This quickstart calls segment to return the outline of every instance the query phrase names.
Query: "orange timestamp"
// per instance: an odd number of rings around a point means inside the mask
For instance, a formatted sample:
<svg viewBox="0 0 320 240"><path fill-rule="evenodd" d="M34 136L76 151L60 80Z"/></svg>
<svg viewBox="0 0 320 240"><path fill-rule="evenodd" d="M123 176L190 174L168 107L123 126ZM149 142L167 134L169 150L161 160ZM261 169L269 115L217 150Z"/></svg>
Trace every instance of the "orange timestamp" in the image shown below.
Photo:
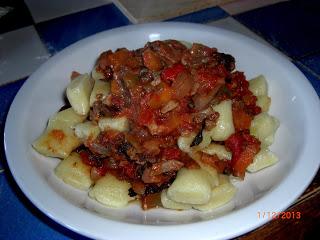
<svg viewBox="0 0 320 240"><path fill-rule="evenodd" d="M257 213L257 217L260 219L281 219L285 220L294 219L300 219L301 217L301 212L297 211L292 211L276 212L262 211L258 211Z"/></svg>

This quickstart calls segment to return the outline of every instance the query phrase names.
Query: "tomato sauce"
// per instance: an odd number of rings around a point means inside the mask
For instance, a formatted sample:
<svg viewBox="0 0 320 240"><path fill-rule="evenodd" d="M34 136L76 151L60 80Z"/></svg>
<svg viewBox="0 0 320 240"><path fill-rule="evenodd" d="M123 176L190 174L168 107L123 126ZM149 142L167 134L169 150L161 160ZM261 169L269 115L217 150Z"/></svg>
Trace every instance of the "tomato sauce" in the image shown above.
<svg viewBox="0 0 320 240"><path fill-rule="evenodd" d="M192 168L199 168L198 164L190 157L179 149L177 144L178 136L201 132L207 121L211 121L210 127L215 125L211 122L216 120L218 115L211 109L211 105L227 99L232 99L232 111L236 133L223 143L233 154L231 162L221 161L215 156L202 155L202 159L205 163L215 167L219 172L230 173L243 178L245 169L251 162L261 145L248 131L253 117L262 111L256 104L256 98L249 89L249 84L242 72L234 71L235 60L231 55L219 53L216 49L199 44L195 44L189 49L179 42L174 40L149 42L142 48L135 50L130 50L122 48L113 52L109 50L101 54L97 62L99 66L95 69L104 74L105 80L111 82L111 92L107 102L95 103L91 110L89 120L96 121L102 116L125 116L129 120L130 130L126 132L106 131L101 133L94 141L86 143L78 150L84 163L95 168L94 173L102 176L108 172L120 179L124 179L130 182L133 187L130 191L132 195L137 194L142 201L144 210L156 205L159 198L159 193L163 188L167 188L175 178L178 170L183 167Z"/></svg>

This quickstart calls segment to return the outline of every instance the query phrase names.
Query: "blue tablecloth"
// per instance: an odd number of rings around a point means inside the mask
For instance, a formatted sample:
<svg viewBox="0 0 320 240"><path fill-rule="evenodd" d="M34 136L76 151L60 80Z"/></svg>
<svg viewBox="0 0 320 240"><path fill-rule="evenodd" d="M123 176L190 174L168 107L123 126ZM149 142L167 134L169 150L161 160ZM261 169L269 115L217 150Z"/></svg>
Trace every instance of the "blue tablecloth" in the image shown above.
<svg viewBox="0 0 320 240"><path fill-rule="evenodd" d="M304 73L320 96L320 5L315 1L291 1L268 6L231 16L219 7L211 8L176 18L171 20L191 22L205 23L228 19L232 22L239 22L288 56L295 65ZM113 4L106 4L99 7L38 23L34 23L26 7L20 7L18 12L12 14L9 19L0 16L0 35L16 29L30 25L34 27L51 55L55 54L72 43L98 32L125 25L132 24ZM78 239L85 238L57 224L37 209L23 194L13 179L6 162L3 144L1 144L0 153L0 239ZM0 118L1 140L3 140L3 132L7 113L15 95L26 80L25 78L0 86ZM0 7L4 7L1 2Z"/></svg>

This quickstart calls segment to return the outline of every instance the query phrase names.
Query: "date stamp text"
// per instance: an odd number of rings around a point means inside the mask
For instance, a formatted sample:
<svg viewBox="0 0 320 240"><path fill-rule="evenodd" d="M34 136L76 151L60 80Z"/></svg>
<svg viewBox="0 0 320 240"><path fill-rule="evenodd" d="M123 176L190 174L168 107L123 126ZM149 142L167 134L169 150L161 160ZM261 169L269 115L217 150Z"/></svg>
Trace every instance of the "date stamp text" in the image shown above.
<svg viewBox="0 0 320 240"><path fill-rule="evenodd" d="M257 217L260 219L281 219L285 220L294 219L300 219L301 217L301 212L297 211L292 211L276 212L262 211L258 211L257 213Z"/></svg>

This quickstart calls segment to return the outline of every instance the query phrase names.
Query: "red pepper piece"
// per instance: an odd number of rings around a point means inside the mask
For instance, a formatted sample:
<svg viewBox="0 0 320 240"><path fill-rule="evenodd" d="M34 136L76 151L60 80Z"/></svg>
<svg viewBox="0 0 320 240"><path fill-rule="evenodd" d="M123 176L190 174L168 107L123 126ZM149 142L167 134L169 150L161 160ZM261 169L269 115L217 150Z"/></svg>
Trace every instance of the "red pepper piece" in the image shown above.
<svg viewBox="0 0 320 240"><path fill-rule="evenodd" d="M141 109L140 113L138 117L137 122L143 126L147 125L151 123L153 119L153 111L150 109L146 107L142 109Z"/></svg>
<svg viewBox="0 0 320 240"><path fill-rule="evenodd" d="M179 63L177 63L169 67L162 71L161 77L163 81L171 82L174 81L178 74L186 70L185 66Z"/></svg>
<svg viewBox="0 0 320 240"><path fill-rule="evenodd" d="M261 145L260 141L248 133L246 132L238 132L232 135L226 140L225 145L232 153L231 167L232 169L233 175L239 177L243 179L245 174L246 168L252 163L253 159L255 156L260 150L260 145Z"/></svg>

